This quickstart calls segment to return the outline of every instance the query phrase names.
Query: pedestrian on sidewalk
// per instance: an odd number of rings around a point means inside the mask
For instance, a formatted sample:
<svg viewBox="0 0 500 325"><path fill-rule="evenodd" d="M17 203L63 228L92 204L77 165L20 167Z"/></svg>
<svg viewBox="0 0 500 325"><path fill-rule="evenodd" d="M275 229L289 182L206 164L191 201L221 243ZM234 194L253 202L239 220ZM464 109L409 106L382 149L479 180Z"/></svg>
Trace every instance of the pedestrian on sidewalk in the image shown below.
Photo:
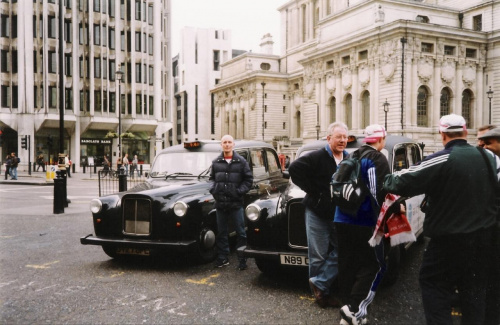
<svg viewBox="0 0 500 325"><path fill-rule="evenodd" d="M16 156L15 152L13 152L11 153L11 157L10 172L11 180L16 180L18 179L17 170L18 164L20 163L20 159L17 157Z"/></svg>
<svg viewBox="0 0 500 325"><path fill-rule="evenodd" d="M10 155L8 155L6 156L5 167L5 180L7 180L10 173L11 159Z"/></svg>
<svg viewBox="0 0 500 325"><path fill-rule="evenodd" d="M66 153L65 158L65 164L66 172L68 177L71 177L71 172L70 174L71 168L71 161Z"/></svg>

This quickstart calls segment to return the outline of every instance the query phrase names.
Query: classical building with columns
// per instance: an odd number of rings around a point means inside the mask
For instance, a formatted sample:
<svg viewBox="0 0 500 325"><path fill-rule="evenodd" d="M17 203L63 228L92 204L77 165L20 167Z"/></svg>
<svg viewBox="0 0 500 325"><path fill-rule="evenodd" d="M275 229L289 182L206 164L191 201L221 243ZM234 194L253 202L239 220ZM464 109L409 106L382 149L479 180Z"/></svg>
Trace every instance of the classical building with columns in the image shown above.
<svg viewBox="0 0 500 325"><path fill-rule="evenodd" d="M281 14L281 55L251 54L237 58L223 65L221 82L211 91L216 95L214 104L220 120L218 126L221 133L229 132L248 138L274 141L280 151L292 154L298 145L325 135L327 127L332 121L343 121L348 125L351 133L359 135L368 124L387 124L389 134L401 134L425 143L426 154L442 148L438 130L439 117L452 113L464 115L471 139L474 143L477 127L490 123L500 125L500 21L500 1L406 0L342 0L301 0L287 2L278 9Z"/></svg>
<svg viewBox="0 0 500 325"><path fill-rule="evenodd" d="M2 160L8 152L16 151L21 158L21 168L26 168L30 156L32 163L39 154L43 154L46 161L56 161L60 146L60 110L64 110L63 153L68 154L77 168L86 163L100 163L106 154L114 164L120 154L138 155L139 161L147 164L152 161L156 150L161 149L166 141L165 135L171 127L170 104L171 75L170 32L170 0L153 1L143 0L97 0L93 1L73 0L25 0L0 2L0 51L1 80L0 105L0 126L2 130L0 152ZM21 137L29 136L29 151L21 149ZM127 135L121 140L122 148L118 148L118 134ZM64 37L62 49L59 42L61 33ZM124 72L120 82L118 71ZM64 6L60 17L60 2ZM64 72L64 80L60 81L60 74ZM64 59L59 59L62 50Z"/></svg>

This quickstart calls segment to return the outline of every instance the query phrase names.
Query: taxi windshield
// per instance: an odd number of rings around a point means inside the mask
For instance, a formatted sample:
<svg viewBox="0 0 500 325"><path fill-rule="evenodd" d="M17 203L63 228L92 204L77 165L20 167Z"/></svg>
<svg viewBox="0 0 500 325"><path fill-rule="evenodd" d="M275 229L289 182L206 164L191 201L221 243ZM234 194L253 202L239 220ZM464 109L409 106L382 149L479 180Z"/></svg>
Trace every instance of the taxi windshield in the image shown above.
<svg viewBox="0 0 500 325"><path fill-rule="evenodd" d="M151 177L165 177L170 175L197 176L208 169L211 165L212 161L221 153L215 152L205 152L198 151L194 152L175 152L165 153L157 156L154 162L150 173Z"/></svg>

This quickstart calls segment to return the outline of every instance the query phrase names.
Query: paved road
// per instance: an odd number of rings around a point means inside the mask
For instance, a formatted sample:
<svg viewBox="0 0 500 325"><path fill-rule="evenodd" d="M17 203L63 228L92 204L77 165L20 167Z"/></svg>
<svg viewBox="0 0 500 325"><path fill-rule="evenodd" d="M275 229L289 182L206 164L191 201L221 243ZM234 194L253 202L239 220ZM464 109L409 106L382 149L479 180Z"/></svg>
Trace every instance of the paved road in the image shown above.
<svg viewBox="0 0 500 325"><path fill-rule="evenodd" d="M181 260L145 260L137 259L126 262L115 261L107 257L99 247L80 245L79 238L94 231L87 203L97 195L97 181L76 173L68 182L68 197L72 200L64 214L52 215L53 186L34 185L41 180L21 176L17 184L7 186L4 182L0 186L0 289L0 324L52 323L85 324L93 323L174 324L184 323L195 324L271 323L288 324L338 324L340 319L338 309L321 309L313 302L305 276L284 274L278 278L270 278L261 274L252 260L249 261L249 269L243 272L236 270L236 255L230 255L231 265L222 269L214 269L212 264L191 265L188 258ZM417 278L418 269L424 245L415 245L402 267L400 281L394 286L379 290L369 316L371 324L424 324Z"/></svg>

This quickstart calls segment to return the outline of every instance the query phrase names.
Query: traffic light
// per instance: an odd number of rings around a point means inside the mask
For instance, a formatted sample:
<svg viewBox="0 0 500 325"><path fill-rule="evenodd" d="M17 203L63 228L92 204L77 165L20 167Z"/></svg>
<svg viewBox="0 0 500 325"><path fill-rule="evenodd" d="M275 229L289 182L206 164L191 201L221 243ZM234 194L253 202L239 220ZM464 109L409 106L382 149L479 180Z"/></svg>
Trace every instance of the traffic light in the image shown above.
<svg viewBox="0 0 500 325"><path fill-rule="evenodd" d="M47 144L49 148L52 147L53 143L53 139L51 135L49 135L47 140Z"/></svg>
<svg viewBox="0 0 500 325"><path fill-rule="evenodd" d="M21 145L22 149L28 149L28 145L27 140L28 142L28 136L26 135L22 137L21 141Z"/></svg>

